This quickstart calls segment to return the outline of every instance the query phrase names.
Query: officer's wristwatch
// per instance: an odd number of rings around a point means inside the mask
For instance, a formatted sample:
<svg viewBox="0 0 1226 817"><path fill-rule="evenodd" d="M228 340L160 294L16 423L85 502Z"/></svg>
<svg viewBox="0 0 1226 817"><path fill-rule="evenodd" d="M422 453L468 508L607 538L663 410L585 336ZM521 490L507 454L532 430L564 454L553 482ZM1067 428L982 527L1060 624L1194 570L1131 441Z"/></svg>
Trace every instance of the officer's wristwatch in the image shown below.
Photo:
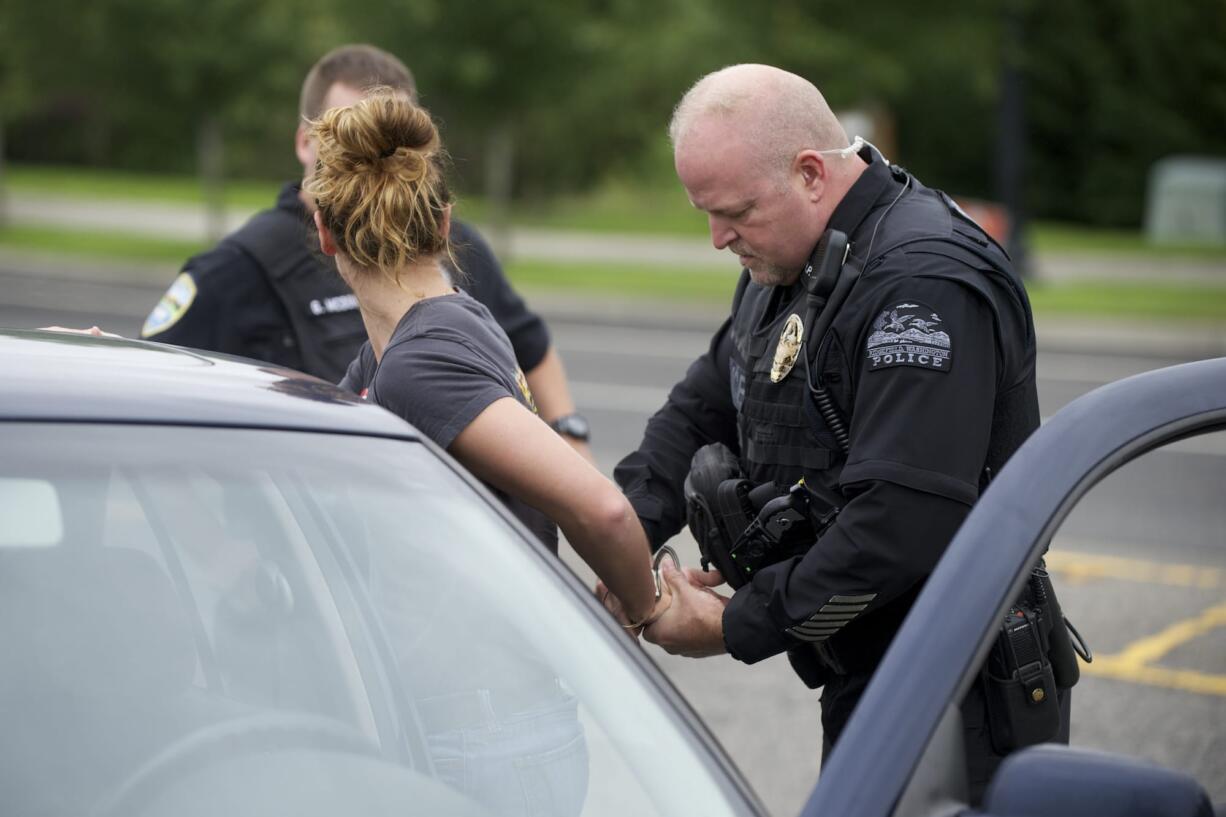
<svg viewBox="0 0 1226 817"><path fill-rule="evenodd" d="M557 418L549 423L550 427L560 434L579 441L587 442L590 438L590 426L585 417L578 413L572 413Z"/></svg>

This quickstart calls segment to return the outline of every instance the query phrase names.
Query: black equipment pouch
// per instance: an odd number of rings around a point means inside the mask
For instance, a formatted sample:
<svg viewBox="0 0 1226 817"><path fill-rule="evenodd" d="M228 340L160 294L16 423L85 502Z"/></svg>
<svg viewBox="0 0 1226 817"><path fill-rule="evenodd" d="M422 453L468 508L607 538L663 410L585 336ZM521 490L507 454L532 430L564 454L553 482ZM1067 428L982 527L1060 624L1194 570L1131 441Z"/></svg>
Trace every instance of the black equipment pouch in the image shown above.
<svg viewBox="0 0 1226 817"><path fill-rule="evenodd" d="M1043 622L1037 611L1015 606L1008 614L990 654L984 676L989 731L993 748L998 754L1005 754L1020 748L1049 740L1056 736L1061 725L1059 705L1052 666L1047 657L1047 646L1042 631Z"/></svg>
<svg viewBox="0 0 1226 817"><path fill-rule="evenodd" d="M748 517L742 519L740 493L743 489L747 494L749 483L744 478L737 458L723 443L714 443L701 448L695 453L683 487L688 525L699 547L703 570L709 570L712 564L727 578L730 565L728 555L735 539L748 523Z"/></svg>
<svg viewBox="0 0 1226 817"><path fill-rule="evenodd" d="M716 567L733 590L742 587L762 568L805 552L835 519L840 509L813 494L802 481L786 489L769 482L755 487L744 477L735 455L720 442L701 447L695 454L684 487L688 525L699 546L703 570Z"/></svg>
<svg viewBox="0 0 1226 817"><path fill-rule="evenodd" d="M1077 682L1079 672L1066 625L1045 567L1041 562L1034 570L1022 598L1008 612L981 674L987 706L987 719L993 749L1000 754L1053 739L1061 728L1061 717L1057 688L1067 689Z"/></svg>

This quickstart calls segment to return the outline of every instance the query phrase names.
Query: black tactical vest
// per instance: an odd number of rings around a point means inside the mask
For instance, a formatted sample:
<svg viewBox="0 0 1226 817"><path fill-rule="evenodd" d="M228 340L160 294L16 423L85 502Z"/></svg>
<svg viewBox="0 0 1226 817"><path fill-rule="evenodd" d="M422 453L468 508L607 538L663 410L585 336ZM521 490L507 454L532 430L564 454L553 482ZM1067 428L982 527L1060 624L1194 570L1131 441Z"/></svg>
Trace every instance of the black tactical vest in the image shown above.
<svg viewBox="0 0 1226 817"><path fill-rule="evenodd" d="M806 367L805 356L810 353L806 325L805 345L792 369L777 383L771 381L771 370L788 316L806 317L806 293L799 284L786 288L753 286L744 274L734 304L730 382L737 415L742 468L750 482L790 486L803 476L808 485L819 485L836 492L845 456L810 397L806 377L828 389L848 427L852 427L852 375L843 361L855 358L842 353L836 333L829 332ZM1006 256L991 241L945 194L912 181L914 199L878 224L876 215L865 220L852 237L854 259L864 272L861 281L841 308L846 309L872 285L865 281L884 258L903 248L936 252L980 272L981 281L969 274L960 281L976 290L996 311L1001 285L1023 304L1027 303L1021 284L1005 266ZM1039 424L1036 389L1032 377L1017 388L997 394L981 489ZM953 214L955 227L952 236L934 236L927 228L936 209ZM856 245L869 242L868 232L876 229L871 258L855 258ZM1027 331L1033 344L1033 325L1027 308ZM985 277L995 277L997 286L991 287ZM896 179L905 171L894 169ZM906 275L906 269L891 274Z"/></svg>
<svg viewBox="0 0 1226 817"><path fill-rule="evenodd" d="M733 351L730 363L734 405L738 408L738 434L743 470L752 483L776 482L781 485L793 484L802 477L822 479L843 458L834 439L812 409L806 382L806 367L802 356L779 383L771 381L771 370L785 323L792 314L804 317L806 304L805 293L800 286L788 288L748 287L740 298L732 327Z"/></svg>
<svg viewBox="0 0 1226 817"><path fill-rule="evenodd" d="M302 370L333 383L340 381L367 336L355 297L341 279L332 261L312 253L307 227L301 217L286 209L274 208L258 214L225 240L236 244L257 262L284 308L292 335L288 340L299 350Z"/></svg>

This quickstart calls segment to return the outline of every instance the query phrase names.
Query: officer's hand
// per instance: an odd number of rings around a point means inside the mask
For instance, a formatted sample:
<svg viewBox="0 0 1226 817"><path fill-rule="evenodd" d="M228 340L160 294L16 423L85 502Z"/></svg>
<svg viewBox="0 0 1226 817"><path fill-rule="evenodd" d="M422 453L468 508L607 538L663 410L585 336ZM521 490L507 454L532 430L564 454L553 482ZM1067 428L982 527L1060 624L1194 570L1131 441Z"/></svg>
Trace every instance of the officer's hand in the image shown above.
<svg viewBox="0 0 1226 817"><path fill-rule="evenodd" d="M691 567L687 567L683 571L688 581L694 586L712 588L717 587L725 583L726 581L719 570L712 568L705 570Z"/></svg>
<svg viewBox="0 0 1226 817"><path fill-rule="evenodd" d="M644 636L670 653L698 658L725 653L722 623L723 611L730 599L719 594L692 578L691 573L702 571L679 571L666 559L661 566L661 574L672 592L671 606L659 619L645 628Z"/></svg>

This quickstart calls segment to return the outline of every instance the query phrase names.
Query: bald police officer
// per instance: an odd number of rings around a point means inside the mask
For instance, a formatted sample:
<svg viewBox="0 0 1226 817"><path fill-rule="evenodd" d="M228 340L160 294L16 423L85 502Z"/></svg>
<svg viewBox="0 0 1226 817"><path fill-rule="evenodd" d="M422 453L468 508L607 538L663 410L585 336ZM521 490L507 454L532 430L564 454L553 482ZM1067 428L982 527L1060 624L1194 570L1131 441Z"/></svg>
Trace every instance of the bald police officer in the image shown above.
<svg viewBox="0 0 1226 817"><path fill-rule="evenodd" d="M615 472L655 548L675 534L686 521L684 485L695 452L712 443L724 444L751 485L769 485L828 510L832 496L842 509L809 546L748 576L732 596L711 592L719 580L699 570L664 571L675 593L672 608L644 634L670 652L697 657L725 653L749 664L786 652L801 678L821 691L824 755L834 744L911 604L991 474L1039 424L1033 324L1027 297L1004 252L944 194L929 188L858 139L852 144L816 87L800 77L769 66L740 65L704 77L680 101L670 127L677 173L693 205L707 214L714 246L735 252L743 269L728 319L649 422L640 448L620 462ZM815 322L801 274L826 230L838 230L850 239L847 263L860 277L840 275L844 291L826 291ZM972 692L964 707L972 794L978 797L1000 757L989 743L982 696Z"/></svg>

